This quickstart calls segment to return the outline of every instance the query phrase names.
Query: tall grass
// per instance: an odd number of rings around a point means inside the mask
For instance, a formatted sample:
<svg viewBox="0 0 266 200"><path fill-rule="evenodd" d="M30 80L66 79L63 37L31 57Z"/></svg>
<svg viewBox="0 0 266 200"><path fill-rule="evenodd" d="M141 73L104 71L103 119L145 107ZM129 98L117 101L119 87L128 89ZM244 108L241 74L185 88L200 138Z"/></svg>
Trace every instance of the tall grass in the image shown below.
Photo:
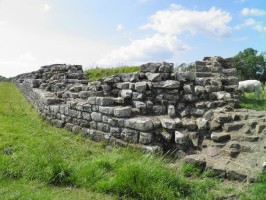
<svg viewBox="0 0 266 200"><path fill-rule="evenodd" d="M85 70L85 75L86 73L90 81L95 81L102 78L110 76L117 74L129 73L136 72L140 70L140 67L138 66L126 66L122 67L106 68L97 68Z"/></svg>

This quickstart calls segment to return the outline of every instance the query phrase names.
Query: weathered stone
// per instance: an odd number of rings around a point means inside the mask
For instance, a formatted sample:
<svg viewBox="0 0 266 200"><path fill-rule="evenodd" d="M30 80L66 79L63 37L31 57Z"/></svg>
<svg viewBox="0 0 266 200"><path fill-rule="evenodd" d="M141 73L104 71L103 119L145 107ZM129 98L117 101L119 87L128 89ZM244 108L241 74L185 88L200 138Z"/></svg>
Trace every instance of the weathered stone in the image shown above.
<svg viewBox="0 0 266 200"><path fill-rule="evenodd" d="M153 140L153 134L152 133L140 132L139 141L140 144L150 144Z"/></svg>
<svg viewBox="0 0 266 200"><path fill-rule="evenodd" d="M117 138L120 138L121 136L121 128L117 127L110 127L110 131L111 135Z"/></svg>
<svg viewBox="0 0 266 200"><path fill-rule="evenodd" d="M91 116L90 113L86 112L82 112L82 118L86 120L91 120Z"/></svg>
<svg viewBox="0 0 266 200"><path fill-rule="evenodd" d="M125 119L124 126L128 128L137 129L135 130L144 131L142 132L146 131L153 130L154 126L153 125L153 121L151 119L143 117L134 117L136 118Z"/></svg>
<svg viewBox="0 0 266 200"><path fill-rule="evenodd" d="M169 105L168 108L168 114L170 117L174 117L176 114L174 105Z"/></svg>
<svg viewBox="0 0 266 200"><path fill-rule="evenodd" d="M180 131L175 131L175 143L179 145L180 145L180 146L183 150L190 149L188 148L193 146L193 145L192 141L188 134L179 132Z"/></svg>
<svg viewBox="0 0 266 200"><path fill-rule="evenodd" d="M139 138L139 134L138 131L133 130L129 129L123 129L122 133L121 134L121 138L126 141L129 142L133 143L137 143Z"/></svg>
<svg viewBox="0 0 266 200"><path fill-rule="evenodd" d="M228 132L233 131L237 131L244 127L245 123L246 122L235 122L231 123L225 123L224 126L224 130Z"/></svg>
<svg viewBox="0 0 266 200"><path fill-rule="evenodd" d="M171 89L176 89L180 88L180 83L179 81L169 80L165 80L167 81L162 81L156 82L152 84L154 88L158 88Z"/></svg>
<svg viewBox="0 0 266 200"><path fill-rule="evenodd" d="M168 142L170 142L172 140L173 134L172 134L168 132L164 131L162 132L161 133L162 137Z"/></svg>
<svg viewBox="0 0 266 200"><path fill-rule="evenodd" d="M109 132L109 125L104 123L99 123L101 122L97 123L97 129L101 131L108 132Z"/></svg>
<svg viewBox="0 0 266 200"><path fill-rule="evenodd" d="M93 112L91 114L91 119L96 122L98 122L102 121L102 114L101 113Z"/></svg>
<svg viewBox="0 0 266 200"><path fill-rule="evenodd" d="M174 119L168 118L162 118L160 119L162 127L168 129L175 129L176 127L176 123Z"/></svg>
<svg viewBox="0 0 266 200"><path fill-rule="evenodd" d="M124 83L119 83L117 84L117 88L122 89L129 89L129 84L131 83L127 82L122 82Z"/></svg>
<svg viewBox="0 0 266 200"><path fill-rule="evenodd" d="M163 62L161 66L159 68L159 72L164 73L172 73L174 68L174 67L173 63L169 63Z"/></svg>
<svg viewBox="0 0 266 200"><path fill-rule="evenodd" d="M262 131L266 128L266 124L257 124L255 130L256 133L258 134L262 133Z"/></svg>
<svg viewBox="0 0 266 200"><path fill-rule="evenodd" d="M196 118L196 123L199 130L204 130L208 129L208 120L204 118L198 118L197 120Z"/></svg>
<svg viewBox="0 0 266 200"><path fill-rule="evenodd" d="M97 97L96 100L95 104L103 106L107 106L115 104L114 103L114 99L111 97Z"/></svg>
<svg viewBox="0 0 266 200"><path fill-rule="evenodd" d="M231 136L229 133L225 132L213 132L211 135L211 139L215 142L225 142L229 140L230 140Z"/></svg>
<svg viewBox="0 0 266 200"><path fill-rule="evenodd" d="M119 118L125 117L129 117L131 115L132 109L131 107L115 107L114 112L114 116L117 117L121 117Z"/></svg>
<svg viewBox="0 0 266 200"><path fill-rule="evenodd" d="M114 107L99 106L99 112L105 114L109 115L113 115L114 113Z"/></svg>
<svg viewBox="0 0 266 200"><path fill-rule="evenodd" d="M150 72L155 73L159 71L159 67L161 66L161 63L149 63L141 65L140 70L140 72L147 73L145 72Z"/></svg>
<svg viewBox="0 0 266 200"><path fill-rule="evenodd" d="M151 73L149 72L145 74L148 80L154 82L163 80L162 79L162 74L160 73Z"/></svg>
<svg viewBox="0 0 266 200"><path fill-rule="evenodd" d="M121 90L120 95L122 98L131 98L132 96L132 90Z"/></svg>
<svg viewBox="0 0 266 200"><path fill-rule="evenodd" d="M124 122L125 120L121 118L111 118L109 119L108 120L108 124L110 124L112 126L116 126L123 127L124 126Z"/></svg>
<svg viewBox="0 0 266 200"><path fill-rule="evenodd" d="M145 82L136 82L135 85L135 90L138 92L145 92L147 88L147 83Z"/></svg>

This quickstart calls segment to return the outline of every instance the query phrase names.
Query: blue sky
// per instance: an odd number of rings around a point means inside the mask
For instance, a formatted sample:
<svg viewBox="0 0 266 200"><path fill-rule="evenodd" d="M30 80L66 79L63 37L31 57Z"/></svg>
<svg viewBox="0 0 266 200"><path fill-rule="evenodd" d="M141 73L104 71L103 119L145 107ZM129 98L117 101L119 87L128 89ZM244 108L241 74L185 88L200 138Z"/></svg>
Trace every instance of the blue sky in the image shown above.
<svg viewBox="0 0 266 200"><path fill-rule="evenodd" d="M98 66L103 67L109 67L121 65L132 65L141 64L152 61L157 62L168 61L176 64L187 63L197 60L202 60L204 56L216 56L229 57L248 47L254 48L260 52L266 51L266 0L152 0L0 0L0 47L0 74L8 77L39 69L40 66L57 63L80 64L86 68Z"/></svg>

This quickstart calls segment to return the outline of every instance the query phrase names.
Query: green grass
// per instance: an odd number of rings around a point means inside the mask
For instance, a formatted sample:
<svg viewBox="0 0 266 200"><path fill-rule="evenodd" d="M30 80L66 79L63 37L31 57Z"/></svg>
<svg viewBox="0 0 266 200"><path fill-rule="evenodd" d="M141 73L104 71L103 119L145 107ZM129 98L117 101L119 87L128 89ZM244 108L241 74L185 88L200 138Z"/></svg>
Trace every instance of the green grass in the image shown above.
<svg viewBox="0 0 266 200"><path fill-rule="evenodd" d="M138 66L124 66L124 67L106 68L98 68L85 70L85 75L86 73L90 81L95 81L105 77L111 76L117 74L130 73L134 72L138 72L140 69L140 67Z"/></svg>
<svg viewBox="0 0 266 200"><path fill-rule="evenodd" d="M243 108L255 110L259 111L262 110L266 110L266 93L262 93L262 90L260 93L260 98L255 98L254 93L247 93L242 97L240 99L240 104L241 108Z"/></svg>
<svg viewBox="0 0 266 200"><path fill-rule="evenodd" d="M130 149L111 146L112 150L106 148L106 144L102 143L95 143L65 130L56 128L49 125L39 117L32 107L24 99L13 83L0 83L0 90L0 199L116 199L119 197L123 199L214 199L219 196L229 193L239 194L240 190L236 190L234 185L229 185L223 188L221 181L215 178L208 178L213 174L200 174L198 170L192 166L184 165L171 167L170 158L163 158L156 155L149 155ZM258 184L265 184L263 181Z"/></svg>

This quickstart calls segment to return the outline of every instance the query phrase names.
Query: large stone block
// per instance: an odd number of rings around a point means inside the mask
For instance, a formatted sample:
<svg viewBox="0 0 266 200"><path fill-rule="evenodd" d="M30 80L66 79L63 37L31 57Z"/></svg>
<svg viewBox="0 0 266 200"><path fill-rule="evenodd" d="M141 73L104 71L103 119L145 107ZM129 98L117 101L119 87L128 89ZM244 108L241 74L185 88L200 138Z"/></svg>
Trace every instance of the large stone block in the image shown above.
<svg viewBox="0 0 266 200"><path fill-rule="evenodd" d="M160 119L162 127L168 129L175 129L176 127L176 123L174 119L168 118L162 118Z"/></svg>
<svg viewBox="0 0 266 200"><path fill-rule="evenodd" d="M145 82L136 82L135 85L135 90L138 92L145 92L147 88L147 83Z"/></svg>
<svg viewBox="0 0 266 200"><path fill-rule="evenodd" d="M138 131L133 130L129 129L123 129L121 134L121 138L124 140L128 142L134 143L138 143L139 139L139 135Z"/></svg>
<svg viewBox="0 0 266 200"><path fill-rule="evenodd" d="M97 112L92 112L91 115L91 120L97 122L101 122L102 120L102 114Z"/></svg>
<svg viewBox="0 0 266 200"><path fill-rule="evenodd" d="M125 125L125 127L134 129L145 132L146 131L153 130L154 127L153 124L152 120L149 118L141 117L137 117L135 118L125 119L124 127Z"/></svg>
<svg viewBox="0 0 266 200"><path fill-rule="evenodd" d="M96 100L96 104L99 105L104 106L113 105L115 101L114 102L114 98L110 97L97 97Z"/></svg>
<svg viewBox="0 0 266 200"><path fill-rule="evenodd" d="M121 118L126 117L127 117L131 116L132 108L130 107L115 107L114 112L114 116L117 117Z"/></svg>
<svg viewBox="0 0 266 200"><path fill-rule="evenodd" d="M140 144L150 144L153 140L153 134L152 133L140 132L139 141Z"/></svg>
<svg viewBox="0 0 266 200"><path fill-rule="evenodd" d="M150 72L155 73L159 71L159 67L161 66L161 63L149 63L141 65L140 70L140 72L147 73L145 72Z"/></svg>

